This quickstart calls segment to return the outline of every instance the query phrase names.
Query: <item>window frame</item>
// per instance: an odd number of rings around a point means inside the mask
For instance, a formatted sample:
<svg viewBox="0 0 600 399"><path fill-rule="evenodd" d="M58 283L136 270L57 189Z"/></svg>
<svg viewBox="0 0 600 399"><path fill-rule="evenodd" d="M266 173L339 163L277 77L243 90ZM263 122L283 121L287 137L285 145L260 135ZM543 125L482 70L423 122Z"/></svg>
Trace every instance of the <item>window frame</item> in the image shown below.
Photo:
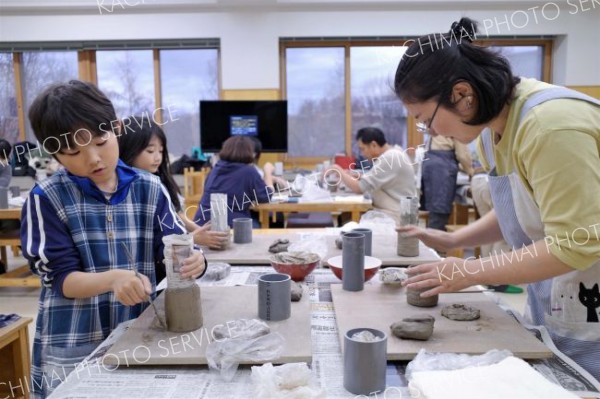
<svg viewBox="0 0 600 399"><path fill-rule="evenodd" d="M156 116L157 122L162 123L164 119L162 103L162 93L160 73L160 50L172 49L189 50L213 49L217 51L218 79L217 85L220 99L222 95L222 84L220 68L221 54L220 42L212 45L201 45L195 46L188 44L181 46L172 45L173 40L167 40L162 47L160 41L152 41L153 47L146 47L128 46L120 41L118 46L103 45L85 42L84 49L76 49L56 43L38 43L33 47L38 51L77 50L78 79L98 85L96 58L96 52L104 50L128 50L149 49L153 51L154 96L155 102L155 109L162 109ZM23 51L2 51L13 55L13 68L19 133L18 140L22 141L26 140L26 128L27 118L25 114L23 66ZM208 43L215 39L206 39ZM96 46L93 50L88 48Z"/></svg>
<svg viewBox="0 0 600 399"><path fill-rule="evenodd" d="M349 39L345 40L321 38L280 38L280 68L281 98L287 99L286 62L286 49L291 48L334 47L344 47L344 63L345 71L344 75L345 83L345 150L347 155L352 154L353 129L352 124L351 91L351 84L350 53L352 47L403 46L410 40L415 40L419 37L396 37L398 38L364 39ZM554 38L494 38L474 40L475 44L488 46L542 46L542 80L550 84L552 76L552 58ZM415 148L423 143L423 136L416 131L413 117L409 116L407 120L407 144L409 148ZM322 162L328 158L321 157L289 157L285 159L292 164L306 164Z"/></svg>

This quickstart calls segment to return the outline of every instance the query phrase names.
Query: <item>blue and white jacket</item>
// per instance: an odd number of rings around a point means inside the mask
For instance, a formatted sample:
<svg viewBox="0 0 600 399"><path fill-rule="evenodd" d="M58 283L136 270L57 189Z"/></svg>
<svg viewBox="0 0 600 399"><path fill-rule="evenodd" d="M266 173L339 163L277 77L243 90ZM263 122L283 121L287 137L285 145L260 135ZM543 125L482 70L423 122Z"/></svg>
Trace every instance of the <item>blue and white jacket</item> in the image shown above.
<svg viewBox="0 0 600 399"><path fill-rule="evenodd" d="M117 191L108 199L90 179L78 177L62 170L34 187L23 207L21 234L23 253L28 260L32 271L41 276L42 284L33 350L31 390L35 397L44 397L63 380L52 375L64 376L95 349L119 323L138 317L148 304L126 306L117 301L112 292L84 299L74 299L63 297L63 282L70 272L98 273L116 269L132 270L132 266L121 244L125 243L134 257L137 270L148 277L154 287L156 283L155 262L163 260L162 236L186 232L172 205L168 193L156 176L133 169L119 161L117 166L118 184Z"/></svg>

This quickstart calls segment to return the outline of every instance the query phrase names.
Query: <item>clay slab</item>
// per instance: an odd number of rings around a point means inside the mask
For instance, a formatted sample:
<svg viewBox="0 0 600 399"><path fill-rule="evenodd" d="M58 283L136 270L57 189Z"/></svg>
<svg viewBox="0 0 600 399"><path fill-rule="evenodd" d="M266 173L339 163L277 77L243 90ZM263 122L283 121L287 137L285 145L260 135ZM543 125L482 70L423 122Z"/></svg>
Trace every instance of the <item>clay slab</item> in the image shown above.
<svg viewBox="0 0 600 399"><path fill-rule="evenodd" d="M362 327L377 329L388 333L387 360L412 360L421 348L434 352L444 352L474 354L481 354L493 349L508 349L516 356L525 359L536 359L552 357L552 353L548 348L482 293L464 293L440 294L438 306L429 308L415 307L406 303L406 288L375 284L365 284L364 291L350 292L342 290L341 284L332 284L331 289L339 334L342 343L344 333L350 329ZM406 340L395 337L390 330L390 324L418 314L428 314L435 317L434 332L429 341ZM461 303L481 309L481 318L473 321L454 321L441 316L441 308L454 303Z"/></svg>
<svg viewBox="0 0 600 399"><path fill-rule="evenodd" d="M104 364L124 366L129 365L147 366L160 365L207 365L205 354L208 343L213 341L212 328L218 325L226 325L227 321L244 318L249 319L258 318L257 293L257 286L239 286L237 287L201 287L204 326L196 331L185 333L175 333L153 328L154 312L151 308L146 309L134 323L110 349L104 357ZM308 292L305 291L300 302L291 302L291 317L287 320L275 322L265 322L271 327L271 331L279 332L284 338L286 343L282 356L271 363L312 362L310 305ZM160 295L155 302L160 313L164 311L164 296ZM259 363L242 363L244 364L263 364ZM235 330L231 333L235 335Z"/></svg>

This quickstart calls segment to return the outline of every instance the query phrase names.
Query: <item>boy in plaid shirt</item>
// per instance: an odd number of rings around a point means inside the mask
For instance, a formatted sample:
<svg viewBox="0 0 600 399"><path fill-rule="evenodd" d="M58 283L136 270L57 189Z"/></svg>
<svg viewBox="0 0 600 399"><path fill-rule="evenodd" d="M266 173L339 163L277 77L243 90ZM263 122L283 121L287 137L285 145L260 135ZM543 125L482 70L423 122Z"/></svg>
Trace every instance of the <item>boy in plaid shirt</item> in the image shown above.
<svg viewBox="0 0 600 399"><path fill-rule="evenodd" d="M156 176L130 168L120 161L116 136L122 130L110 100L92 84L74 80L67 83L50 86L35 99L29 111L29 118L36 137L46 151L54 155L64 168L33 188L23 208L21 234L23 251L33 271L41 276L42 284L33 350L31 389L34 397L45 398L61 381L60 376L64 376L96 348L119 323L138 317L147 305L148 296L153 294L157 282L155 268L163 259L162 237L171 234L183 234L185 230L172 205L168 193ZM205 261L201 252L194 251L181 271L183 277L196 278L205 273ZM131 264L121 242L126 244L135 259L135 265ZM137 267L139 278L131 268Z"/></svg>

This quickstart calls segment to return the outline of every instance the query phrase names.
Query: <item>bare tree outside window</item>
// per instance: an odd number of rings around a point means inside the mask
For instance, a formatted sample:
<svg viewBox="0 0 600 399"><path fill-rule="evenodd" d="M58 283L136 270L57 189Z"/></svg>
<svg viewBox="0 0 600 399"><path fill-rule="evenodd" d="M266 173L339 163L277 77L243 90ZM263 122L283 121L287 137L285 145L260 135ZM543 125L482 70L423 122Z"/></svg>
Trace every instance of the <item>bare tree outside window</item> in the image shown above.
<svg viewBox="0 0 600 399"><path fill-rule="evenodd" d="M96 58L98 84L99 88L104 92L113 103L118 119L133 115L147 114L151 116L155 109L154 92L153 58L152 50L121 50L117 51L96 51Z"/></svg>
<svg viewBox="0 0 600 399"><path fill-rule="evenodd" d="M403 46L368 46L363 47L351 47L350 52L352 121L353 138L360 128L371 126L378 127L385 133L387 141L391 144L397 144L405 148L407 144L407 111L401 102L394 93L393 85L396 68L407 47ZM355 140L352 141L353 155L359 156L358 148Z"/></svg>
<svg viewBox="0 0 600 399"><path fill-rule="evenodd" d="M0 53L0 138L4 139L13 144L17 141L19 136L18 127L17 102L16 100L13 63L13 57L11 53Z"/></svg>
<svg viewBox="0 0 600 399"><path fill-rule="evenodd" d="M161 84L164 130L168 140L169 151L175 158L185 154L191 155L192 147L200 145L199 110L199 100L214 100L219 98L218 69L218 49L186 49L184 50L160 50L161 78Z"/></svg>
<svg viewBox="0 0 600 399"><path fill-rule="evenodd" d="M344 153L345 143L345 125L344 48L334 47L325 47L321 48L286 48L286 80L288 107L288 155L298 157L306 156L315 157L322 156L331 157L337 153Z"/></svg>
<svg viewBox="0 0 600 399"><path fill-rule="evenodd" d="M78 78L78 63L76 51L61 51L49 52L24 52L22 57L23 63L23 75L25 114L27 116L30 106L33 101L42 90L51 84L62 83ZM36 142L35 136L31 128L29 123L26 123L26 139L32 142Z"/></svg>

